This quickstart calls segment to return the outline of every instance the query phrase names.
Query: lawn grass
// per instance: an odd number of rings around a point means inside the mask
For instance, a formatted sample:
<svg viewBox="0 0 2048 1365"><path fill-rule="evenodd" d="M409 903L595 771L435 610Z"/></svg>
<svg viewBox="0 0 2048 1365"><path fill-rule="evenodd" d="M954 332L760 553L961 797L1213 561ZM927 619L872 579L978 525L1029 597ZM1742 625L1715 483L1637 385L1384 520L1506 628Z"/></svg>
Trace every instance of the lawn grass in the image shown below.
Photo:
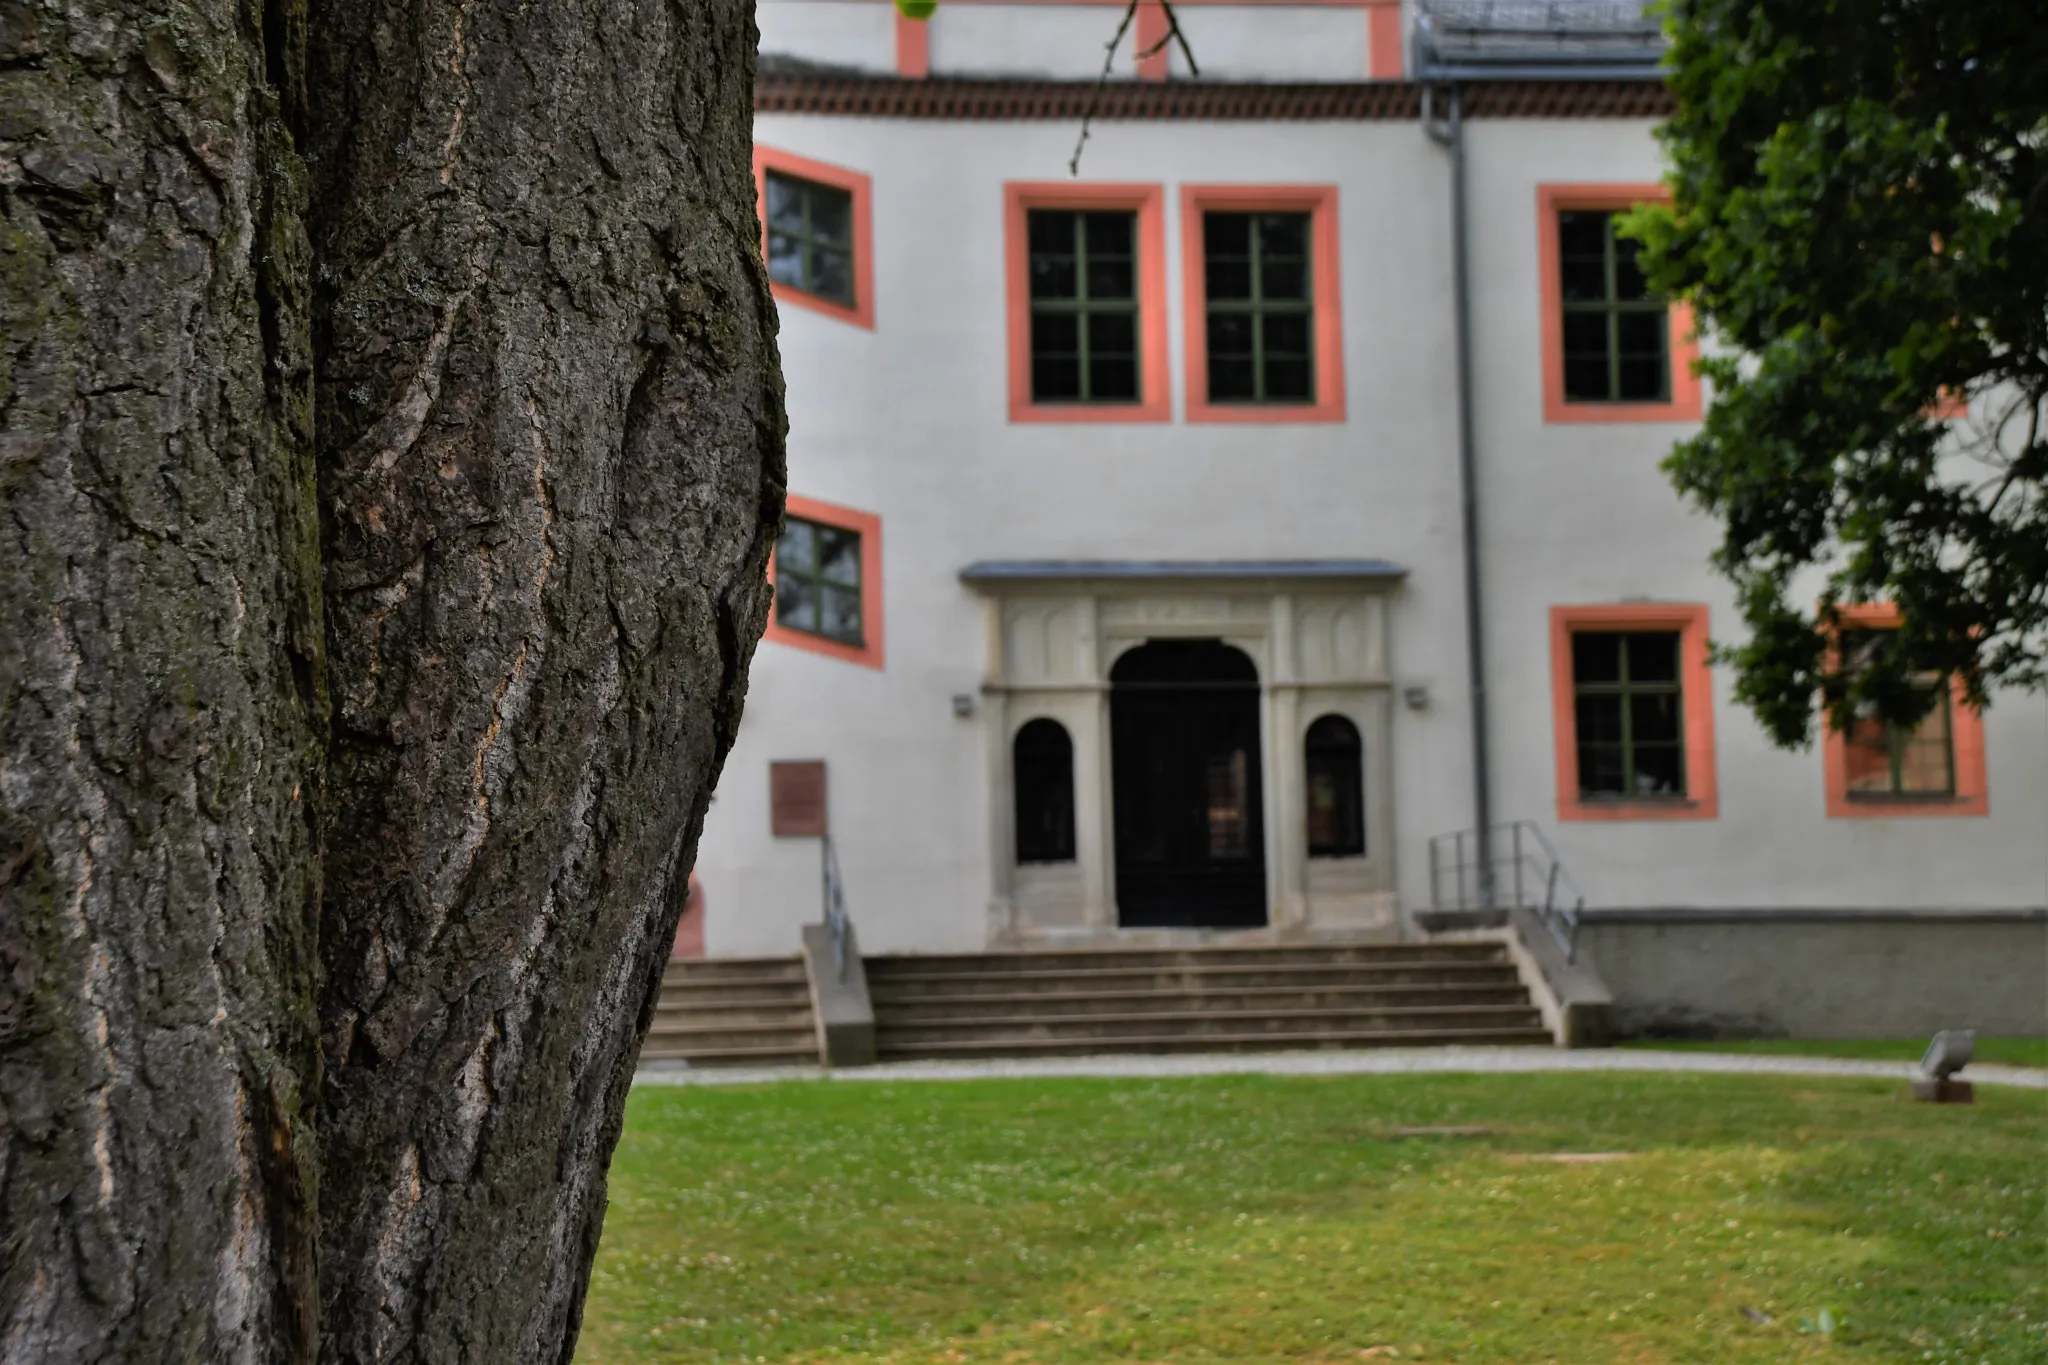
<svg viewBox="0 0 2048 1365"><path fill-rule="evenodd" d="M1889 1080L1606 1074L1011 1080L637 1088L631 1096L578 1359L588 1365L689 1361L1115 1362L1442 1361L1640 1365L1802 1361L2035 1363L2048 1359L2048 1094L1984 1086L1974 1107L1915 1105ZM1400 1136L1402 1127L1481 1126L1485 1134ZM1625 1159L1558 1163L1543 1154L1619 1153Z"/></svg>
<svg viewBox="0 0 2048 1365"><path fill-rule="evenodd" d="M1929 1038L1889 1040L1803 1040L1781 1039L1726 1040L1635 1040L1621 1045L1628 1048L1778 1055L1788 1055L1917 1062L1926 1053ZM1978 1063L2048 1068L2048 1037L1979 1037L1973 1041L1973 1061Z"/></svg>

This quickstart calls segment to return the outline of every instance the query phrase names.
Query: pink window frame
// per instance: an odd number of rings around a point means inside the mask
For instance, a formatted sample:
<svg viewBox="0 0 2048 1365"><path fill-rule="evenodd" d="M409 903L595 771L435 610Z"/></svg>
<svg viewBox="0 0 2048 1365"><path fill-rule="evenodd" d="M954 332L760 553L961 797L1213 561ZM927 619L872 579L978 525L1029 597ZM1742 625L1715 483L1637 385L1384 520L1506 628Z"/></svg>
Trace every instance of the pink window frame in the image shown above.
<svg viewBox="0 0 2048 1365"><path fill-rule="evenodd" d="M1184 282L1184 347L1187 420L1192 423L1325 423L1345 421L1339 233L1337 188L1333 185L1187 185L1181 191ZM1203 213L1211 209L1228 212L1309 212L1311 223L1316 398L1309 404L1216 404L1207 395L1206 298Z"/></svg>
<svg viewBox="0 0 2048 1365"><path fill-rule="evenodd" d="M847 169L756 143L753 164L757 193L757 218L761 225L761 245L765 261L767 244L765 196L766 174L771 170L847 191L852 196L853 262L855 304L850 307L780 282L771 282L771 292L778 302L801 307L868 330L875 329L875 311L870 176Z"/></svg>
<svg viewBox="0 0 2048 1365"><path fill-rule="evenodd" d="M1660 184L1543 184L1538 186L1538 235L1544 413L1546 423L1698 421L1702 411L1701 386L1694 367L1698 352L1690 306L1676 300L1670 303L1668 352L1671 366L1671 396L1668 401L1641 403L1568 403L1564 394L1563 315L1557 215L1568 210L1626 210L1641 204L1669 202L1669 191Z"/></svg>
<svg viewBox="0 0 2048 1365"><path fill-rule="evenodd" d="M899 11L895 16L895 55L897 76L909 79L923 79L929 77L929 19L910 19Z"/></svg>
<svg viewBox="0 0 2048 1365"><path fill-rule="evenodd" d="M1688 603L1626 603L1551 607L1550 618L1557 815L1560 821L1710 820L1719 816L1707 605ZM1576 737L1576 708L1571 645L1574 634L1671 630L1680 632L1680 676L1687 786L1686 797L1646 800L1585 798L1580 795Z"/></svg>
<svg viewBox="0 0 2048 1365"><path fill-rule="evenodd" d="M777 624L772 597L775 575L775 557L772 552L767 569L772 601L762 639L879 670L884 669L884 634L882 562L882 520L875 514L790 493L785 500L788 516L858 532L861 538L861 598L864 645L854 646Z"/></svg>
<svg viewBox="0 0 2048 1365"><path fill-rule="evenodd" d="M1960 680L1951 680L1951 728L1955 790L1953 796L1893 797L1877 800L1853 798L1848 791L1846 737L1824 717L1822 742L1827 817L1833 819L1880 819L1970 817L1989 814L1987 763L1981 711L1969 704ZM1838 608L1841 626L1868 629L1897 629L1904 617L1894 603L1846 604Z"/></svg>
<svg viewBox="0 0 2048 1365"><path fill-rule="evenodd" d="M1163 187L1157 184L1099 184L1060 182L1010 182L1005 184L1005 249L1008 352L1009 416L1012 422L1163 422L1171 420L1169 375ZM1030 318L1027 212L1033 208L1133 210L1137 217L1140 371L1139 402L1119 404L1035 403L1031 391Z"/></svg>

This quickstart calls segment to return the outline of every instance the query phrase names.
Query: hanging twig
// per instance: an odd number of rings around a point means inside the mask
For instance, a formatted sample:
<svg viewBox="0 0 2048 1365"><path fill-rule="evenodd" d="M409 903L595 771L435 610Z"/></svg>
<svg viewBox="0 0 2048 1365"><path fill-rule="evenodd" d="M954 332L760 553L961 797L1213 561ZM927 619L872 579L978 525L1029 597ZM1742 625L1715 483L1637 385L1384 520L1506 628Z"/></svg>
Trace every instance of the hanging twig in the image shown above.
<svg viewBox="0 0 2048 1365"><path fill-rule="evenodd" d="M1078 167L1103 90L1112 75L1117 48L1135 20L1141 0L1130 0L1115 33L1107 45L1104 66L1091 92L1083 116L1080 132L1069 166L1070 177L1078 177ZM1191 48L1180 28L1170 0L1153 0L1161 6L1168 25L1167 33L1151 46L1134 54L1141 61L1157 54L1171 41L1177 41L1193 76L1200 77L1199 68Z"/></svg>

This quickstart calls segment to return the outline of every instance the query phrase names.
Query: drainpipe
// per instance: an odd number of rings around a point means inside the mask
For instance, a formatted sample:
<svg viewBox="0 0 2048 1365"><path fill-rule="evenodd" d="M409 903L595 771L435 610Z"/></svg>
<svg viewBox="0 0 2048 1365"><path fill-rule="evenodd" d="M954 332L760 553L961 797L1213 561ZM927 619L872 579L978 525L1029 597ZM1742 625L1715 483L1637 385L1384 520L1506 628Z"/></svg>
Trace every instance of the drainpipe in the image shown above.
<svg viewBox="0 0 2048 1365"><path fill-rule="evenodd" d="M1422 122L1427 135L1450 153L1460 490L1472 762L1472 798L1476 828L1479 900L1483 908L1495 905L1494 873L1491 863L1491 802L1489 778L1486 674L1483 635L1483 587L1480 572L1476 458L1474 434L1466 180L1462 88L1450 86L1448 119L1440 123L1435 116L1435 84L1423 85Z"/></svg>

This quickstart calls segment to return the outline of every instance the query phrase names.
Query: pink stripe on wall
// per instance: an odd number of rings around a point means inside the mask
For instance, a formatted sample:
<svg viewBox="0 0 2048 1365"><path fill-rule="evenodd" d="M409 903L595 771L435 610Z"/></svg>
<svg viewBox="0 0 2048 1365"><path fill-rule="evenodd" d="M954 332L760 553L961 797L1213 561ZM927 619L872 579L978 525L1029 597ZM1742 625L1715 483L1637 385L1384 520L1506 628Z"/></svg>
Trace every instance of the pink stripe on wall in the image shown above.
<svg viewBox="0 0 2048 1365"><path fill-rule="evenodd" d="M904 78L923 79L929 76L929 32L928 21L911 19L898 12L895 16L895 46L897 75Z"/></svg>
<svg viewBox="0 0 2048 1365"><path fill-rule="evenodd" d="M1403 45L1402 6L1400 0L1366 0L1368 11L1368 57L1370 78L1376 80L1400 80L1405 70Z"/></svg>

